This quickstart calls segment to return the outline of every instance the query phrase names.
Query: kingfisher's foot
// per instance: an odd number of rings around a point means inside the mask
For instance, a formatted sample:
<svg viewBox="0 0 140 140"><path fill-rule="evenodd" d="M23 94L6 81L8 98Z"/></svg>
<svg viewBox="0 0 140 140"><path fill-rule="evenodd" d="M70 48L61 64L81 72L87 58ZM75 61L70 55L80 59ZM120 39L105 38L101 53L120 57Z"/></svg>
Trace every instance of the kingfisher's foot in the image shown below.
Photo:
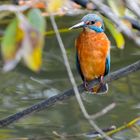
<svg viewBox="0 0 140 140"><path fill-rule="evenodd" d="M104 76L101 76L99 80L100 80L100 82L99 87L97 92L103 94L107 93L108 91L108 83L107 85L104 81Z"/></svg>
<svg viewBox="0 0 140 140"><path fill-rule="evenodd" d="M101 87L105 84L104 81L104 76L101 76L99 79L99 83L100 81L99 86L99 91Z"/></svg>
<svg viewBox="0 0 140 140"><path fill-rule="evenodd" d="M100 83L103 84L104 84L104 76L101 76L100 79Z"/></svg>
<svg viewBox="0 0 140 140"><path fill-rule="evenodd" d="M83 84L86 90L88 90L89 86L88 88L88 84L86 80L84 80Z"/></svg>
<svg viewBox="0 0 140 140"><path fill-rule="evenodd" d="M83 84L86 90L86 91L91 92L93 92L93 88L89 88L88 83L85 79L83 83Z"/></svg>
<svg viewBox="0 0 140 140"><path fill-rule="evenodd" d="M83 84L85 88L86 91L93 94L103 94L107 93L108 89L108 85L105 83L104 82L104 76L101 76L99 79L100 82L99 85L95 86L91 88L89 86L87 81L85 80L84 80Z"/></svg>

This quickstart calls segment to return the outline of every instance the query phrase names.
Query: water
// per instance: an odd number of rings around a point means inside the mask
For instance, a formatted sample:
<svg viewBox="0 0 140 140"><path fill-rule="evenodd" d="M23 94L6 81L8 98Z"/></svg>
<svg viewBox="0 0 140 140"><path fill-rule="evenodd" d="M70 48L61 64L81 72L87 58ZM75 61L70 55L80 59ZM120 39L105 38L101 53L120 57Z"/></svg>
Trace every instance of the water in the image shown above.
<svg viewBox="0 0 140 140"><path fill-rule="evenodd" d="M68 89L72 87L68 78L67 73L65 69L64 64L58 44L55 35L46 36L46 40L45 47L43 53L43 65L40 73L37 74L32 72L22 65L21 64L14 70L10 72L5 74L0 69L0 76L1 74L0 83L0 118L3 118L9 115L17 112L22 110L27 107L45 99L54 95L59 94ZM75 135L91 131L93 129L85 119L82 114L77 103L76 99L73 97L66 101L61 102L50 108L33 114L15 123L14 123L3 129L0 129L0 140L5 140L10 139L14 140L17 138L20 140L23 138L35 140L56 140L60 139L53 134L53 130L60 134ZM90 114L94 114L113 102L114 102L118 105L114 109L105 115L97 119L96 123L102 128L110 127L112 125L120 126L125 123L130 121L136 117L140 114L139 110L140 106L139 102L140 100L140 88L139 84L140 76L140 72L137 72L113 82L109 86L109 91L107 95L103 96L83 95L83 100L87 110ZM140 59L140 48L135 47L136 45L130 40L126 38L126 45L124 50L120 50L115 47L112 47L111 52L111 71L113 71L130 64ZM71 67L76 80L78 85L82 82L80 77L76 70L75 63L75 55L74 40L81 30L74 31L70 31L65 33L61 33L62 38L67 51ZM67 17L57 17L57 23L60 28L67 28L71 26L76 23L83 16ZM128 132L127 134L122 133L113 137L117 140L120 140L120 137L123 137L122 140L127 139L134 137L133 134L129 133L130 136L127 138ZM79 139L82 140L89 139L82 136L76 137L69 137L63 139L70 139L75 140ZM49 19L47 19L48 24L48 30L52 29ZM111 35L107 32L108 36L111 40L113 46L115 46L114 42L110 36ZM2 67L2 62L0 62L0 66Z"/></svg>

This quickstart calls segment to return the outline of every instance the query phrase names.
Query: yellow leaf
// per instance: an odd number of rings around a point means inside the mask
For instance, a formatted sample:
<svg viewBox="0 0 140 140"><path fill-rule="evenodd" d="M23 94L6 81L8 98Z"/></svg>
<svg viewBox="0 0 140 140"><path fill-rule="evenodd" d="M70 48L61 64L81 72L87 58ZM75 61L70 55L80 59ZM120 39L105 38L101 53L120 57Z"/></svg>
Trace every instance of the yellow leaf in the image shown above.
<svg viewBox="0 0 140 140"><path fill-rule="evenodd" d="M32 70L38 72L40 69L42 62L42 48L37 46L38 47L35 47L31 53L31 54L26 55L26 57L24 57L24 60L27 66Z"/></svg>
<svg viewBox="0 0 140 140"><path fill-rule="evenodd" d="M66 1L67 0L48 0L48 7L47 8L48 12L52 13L53 12L58 12L62 6L63 6Z"/></svg>
<svg viewBox="0 0 140 140"><path fill-rule="evenodd" d="M44 41L43 36L42 34L41 36L41 33L35 29L31 27L30 26L29 30L26 30L25 33L25 37L22 44L22 49L23 59L26 65L32 70L37 72L38 70L39 72L42 62L42 50Z"/></svg>
<svg viewBox="0 0 140 140"><path fill-rule="evenodd" d="M118 48L121 49L123 49L124 48L125 42L124 38L121 32L117 30L117 29L113 24L111 21L104 17L104 21L108 30L109 30L115 40L116 43Z"/></svg>

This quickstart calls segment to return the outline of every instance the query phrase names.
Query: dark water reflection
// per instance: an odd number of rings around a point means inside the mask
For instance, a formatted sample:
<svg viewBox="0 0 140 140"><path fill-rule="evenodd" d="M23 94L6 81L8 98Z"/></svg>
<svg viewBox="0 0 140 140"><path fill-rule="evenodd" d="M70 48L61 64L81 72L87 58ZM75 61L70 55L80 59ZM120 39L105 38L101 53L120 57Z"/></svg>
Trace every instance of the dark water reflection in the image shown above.
<svg viewBox="0 0 140 140"><path fill-rule="evenodd" d="M66 72L57 41L54 35L46 37L46 43L43 54L43 64L41 72L37 74L34 73L25 68L24 66L20 65L13 71L5 74L0 71L1 78L0 79L0 119L6 116L19 111L29 106L42 100L65 91L67 89L72 88ZM74 97L73 97L67 101L58 104L50 108L51 109L41 111L23 119L11 125L7 128L0 130L0 139L5 140L3 139L27 138L35 140L56 140L60 138L55 137L52 132L56 131L59 133L76 134L81 133L88 132L92 130L92 128L84 118ZM108 126L114 125L119 126L126 122L127 122L139 115L140 102L140 88L139 84L140 76L140 72L137 72L126 77L116 81L112 82L109 86L109 93L104 96L95 96L89 95L83 96L84 102L88 111L93 114L97 112L112 102L116 102L117 107L102 117L97 119L96 121L101 128L110 127ZM111 71L117 70L117 69L132 63L140 59L140 48L136 48L134 43L131 40L127 39L126 45L124 50L118 50L116 47L112 47L111 52ZM61 35L64 42L73 72L76 80L78 84L82 82L77 72L75 66L75 55L74 40L79 33L80 29L72 32L62 33ZM65 28L69 27L78 21L83 15L75 17L57 17L57 21L59 28ZM52 29L49 19L47 19L48 23L48 30ZM77 139L87 139L82 137L74 138L73 136L72 140ZM107 33L110 39L112 40L109 33ZM2 67L2 61L0 64ZM111 44L113 46L116 44Z"/></svg>

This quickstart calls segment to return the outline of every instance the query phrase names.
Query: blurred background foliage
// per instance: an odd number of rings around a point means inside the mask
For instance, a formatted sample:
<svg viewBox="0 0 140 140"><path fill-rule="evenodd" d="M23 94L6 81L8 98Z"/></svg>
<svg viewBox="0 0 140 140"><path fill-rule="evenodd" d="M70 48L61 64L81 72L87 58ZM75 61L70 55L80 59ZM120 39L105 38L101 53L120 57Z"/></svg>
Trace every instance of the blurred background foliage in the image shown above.
<svg viewBox="0 0 140 140"><path fill-rule="evenodd" d="M8 2L12 2L12 4L17 4L21 6L27 6L28 12L11 12L10 10L5 12L1 12L0 15L2 22L4 22L4 20L9 14L14 13L16 17L17 23L15 21L15 24L11 22L5 29L5 34L2 40L2 54L4 62L4 71L8 71L12 69L16 66L20 59L23 60L26 65L33 71L37 71L41 68L42 60L41 60L43 44L43 34L53 34L53 31L47 31L45 25L45 16L49 16L49 14L52 14L60 16L69 15L73 16L84 13L91 12L96 12L101 15L104 20L106 28L110 33L112 37L116 43L116 45L119 49L123 49L125 46L125 41L124 37L123 30L121 30L121 25L116 25L112 19L114 14L121 21L117 21L121 23L126 27L125 29L127 33L132 32L133 38L139 46L139 33L140 25L138 19L137 21L138 16L133 10L134 6L131 10L129 7L129 2L126 0L122 0L114 1L110 0L104 1L99 1L102 5L100 10L94 1L83 0L72 0L74 1L68 0L62 0L64 1L58 0L57 1L51 0L42 1L32 0L28 1L20 0L13 0ZM68 28L64 29L60 29L61 32L69 32ZM135 4L139 6L139 2L135 0ZM16 36L16 38L12 40L12 36ZM105 13L102 9L107 9ZM83 9L83 1L85 4ZM91 3L91 7L87 6ZM109 17L106 13L110 13ZM41 28L41 30L36 28L36 27ZM33 14L27 14L31 12ZM130 38L130 34L126 34L129 36ZM30 20L30 18L35 20ZM5 3L8 3L6 0ZM33 44L37 44L36 46ZM33 8L39 8L38 9ZM32 15L30 16L30 17L28 15ZM42 10L42 15L41 13ZM23 22L23 27L22 25Z"/></svg>
<svg viewBox="0 0 140 140"><path fill-rule="evenodd" d="M79 20L84 14L94 12L103 17L105 23L106 33L111 41L111 56L112 60L111 65L111 71L115 70L136 61L140 59L140 31L140 25L139 21L140 1L136 0L131 5L129 0L119 0L115 1L111 0L98 0L97 4L95 1L87 1L87 5L81 5L69 0L48 0L41 2L33 2L17 3L22 7L27 6L27 10L11 12L10 8L6 10L2 10L2 6L5 4L16 4L11 0L4 1L0 0L0 27L1 59L0 63L1 69L0 91L1 95L0 101L1 105L0 114L1 118L16 112L46 98L56 95L71 87L63 64L63 60L60 55L60 51L49 18L49 14L55 15L58 26L68 54L71 67L78 83L82 83L76 71L74 61L75 57L74 40L80 31L69 31L68 28ZM48 111L40 112L26 119L21 120L19 123L14 124L7 128L0 130L0 139L16 139L20 140L25 139L31 139L35 140L46 139L50 140L53 139L90 139L95 136L94 131L89 125L83 117L75 100L73 98L68 101L53 107ZM101 97L94 97L90 95L82 95L89 112L97 112L110 102L115 101L118 106L110 113L96 120L102 129L115 124L118 128L125 128L110 132L113 138L117 140L132 139L132 138L139 139L140 137L139 118L130 125L125 125L139 115L139 101L140 97L139 92L140 91L139 82L140 73L138 72L114 82L110 84L109 95ZM25 68L23 64L33 71L39 73L34 73ZM60 134L56 136L52 131L60 132ZM3 69L6 72L11 70L15 68L14 70L8 73L3 73ZM111 20L117 17L117 21ZM24 63L17 65L19 61ZM127 28L122 29L122 25ZM107 16L109 12L111 16ZM103 11L107 8L106 12Z"/></svg>

